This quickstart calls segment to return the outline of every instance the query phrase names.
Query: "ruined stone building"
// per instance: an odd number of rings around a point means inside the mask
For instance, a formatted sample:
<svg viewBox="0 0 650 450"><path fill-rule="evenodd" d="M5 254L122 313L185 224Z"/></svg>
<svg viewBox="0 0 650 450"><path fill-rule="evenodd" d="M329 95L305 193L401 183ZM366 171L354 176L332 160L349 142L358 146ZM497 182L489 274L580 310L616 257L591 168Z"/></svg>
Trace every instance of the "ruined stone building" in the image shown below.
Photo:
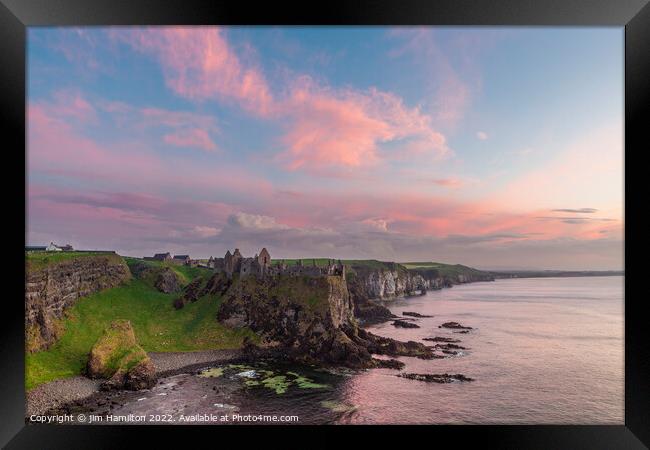
<svg viewBox="0 0 650 450"><path fill-rule="evenodd" d="M273 264L270 254L266 248L262 248L261 252L253 257L243 257L237 248L232 254L229 249L223 258L217 258L211 257L208 261L208 267L212 268L216 272L221 272L226 273L230 278L234 274L238 274L242 277L254 275L259 278L267 276L287 275L290 276L311 276L315 277L332 275L341 276L345 279L345 267L339 259L337 263L334 259L329 260L326 266L318 266L315 259L311 261L311 264L303 264L303 260L297 260L295 264L290 265L286 264L283 259Z"/></svg>

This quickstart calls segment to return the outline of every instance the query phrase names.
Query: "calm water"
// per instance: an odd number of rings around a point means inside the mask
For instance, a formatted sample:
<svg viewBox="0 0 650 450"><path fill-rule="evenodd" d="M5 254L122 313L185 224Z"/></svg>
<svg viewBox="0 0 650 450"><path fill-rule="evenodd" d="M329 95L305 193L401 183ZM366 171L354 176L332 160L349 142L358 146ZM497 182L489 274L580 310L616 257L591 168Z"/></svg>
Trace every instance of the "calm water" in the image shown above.
<svg viewBox="0 0 650 450"><path fill-rule="evenodd" d="M471 383L436 384L416 382L391 376L388 370L369 371L350 380L345 391L346 399L360 406L352 422L361 423L545 423L568 424L622 424L624 417L624 330L623 277L589 277L580 278L514 279L464 285L429 293L423 297L400 300L388 305L395 315L410 310L436 317L419 319L420 329L396 329L389 323L369 328L371 332L404 340L417 340L429 336L453 336L462 340L461 346L470 347L465 356L429 361L401 357L408 372L461 373L476 379ZM456 321L476 329L467 334L451 334L436 327L446 321Z"/></svg>
<svg viewBox="0 0 650 450"><path fill-rule="evenodd" d="M459 344L468 348L463 355L427 361L403 357L406 372L429 373L461 373L476 380L470 383L435 384L399 378L394 370L376 369L358 373L333 375L306 368L271 366L258 367L291 380L295 372L326 388L299 388L296 382L280 393L265 385L245 386L243 378L234 375L239 369L229 369L219 378L202 378L195 375L182 375L166 380L151 391L125 394L114 414L155 412L172 414L215 413L233 410L243 414L271 414L298 415L301 423L439 423L523 424L529 423L578 424L622 424L624 415L623 276L578 278L518 279L464 285L432 292L424 296L400 299L385 303L397 316L408 310L435 317L417 319L419 329L400 329L386 323L368 328L374 333L402 340L419 340L425 337L448 336L462 340ZM474 328L469 334L457 334L437 326L447 321L455 321ZM229 384L228 394L216 397L225 382Z"/></svg>

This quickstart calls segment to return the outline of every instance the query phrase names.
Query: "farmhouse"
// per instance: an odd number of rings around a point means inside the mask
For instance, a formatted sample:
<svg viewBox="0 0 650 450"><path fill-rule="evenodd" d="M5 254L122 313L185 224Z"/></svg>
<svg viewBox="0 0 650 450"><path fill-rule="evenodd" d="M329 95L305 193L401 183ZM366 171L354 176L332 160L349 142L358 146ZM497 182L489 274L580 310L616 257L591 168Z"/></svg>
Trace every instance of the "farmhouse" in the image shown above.
<svg viewBox="0 0 650 450"><path fill-rule="evenodd" d="M170 253L166 252L167 253L158 253L156 254L152 257L146 257L142 258L145 260L156 261L171 261L172 257Z"/></svg>
<svg viewBox="0 0 650 450"><path fill-rule="evenodd" d="M46 251L73 251L73 247L69 244L62 246L57 245L52 242L51 242L49 246L46 247Z"/></svg>
<svg viewBox="0 0 650 450"><path fill-rule="evenodd" d="M189 255L174 255L172 262L176 264L183 265L190 265L191 260Z"/></svg>

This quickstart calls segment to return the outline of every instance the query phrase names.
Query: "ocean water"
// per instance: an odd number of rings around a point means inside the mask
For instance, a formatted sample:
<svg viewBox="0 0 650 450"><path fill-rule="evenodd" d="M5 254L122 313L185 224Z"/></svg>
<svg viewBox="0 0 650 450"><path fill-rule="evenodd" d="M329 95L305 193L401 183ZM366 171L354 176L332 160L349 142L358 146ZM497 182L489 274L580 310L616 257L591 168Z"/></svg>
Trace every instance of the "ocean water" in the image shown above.
<svg viewBox="0 0 650 450"><path fill-rule="evenodd" d="M420 382L395 377L392 371L384 369L368 371L349 380L343 390L345 400L358 406L355 415L348 419L353 423L465 423L490 424L622 424L624 420L624 324L623 277L511 279L468 284L431 292L425 296L402 299L386 304L396 315L408 310L436 317L418 319L419 329L400 329L386 323L371 327L368 331L402 340L419 340L424 337L448 336L460 339L459 345L469 348L463 356L427 361L410 358L399 358L407 364L404 371L422 373L460 373L475 379L475 382L442 384ZM447 321L453 321L476 328L466 335L437 327Z"/></svg>
<svg viewBox="0 0 650 450"><path fill-rule="evenodd" d="M153 390L121 394L111 414L170 414L178 424L179 415L228 413L299 416L299 423L337 424L624 424L624 328L623 277L574 278L513 279L467 284L428 293L424 295L384 302L397 316L408 310L433 317L416 319L419 329L396 328L389 322L369 327L373 333L398 339L420 341L425 337L444 336L462 340L457 344L468 348L460 354L443 359L423 360L407 357L398 358L406 364L403 372L461 374L473 378L474 382L429 383L401 378L396 370L378 369L356 372L327 373L317 368L288 366L272 362L260 363L258 367L235 368L223 366L223 374L216 378L204 378L190 373L164 379ZM260 383L247 384L243 376L252 370L280 381L280 385ZM448 320L474 328L468 334L460 334L437 327ZM300 386L297 376L308 378L309 384Z"/></svg>

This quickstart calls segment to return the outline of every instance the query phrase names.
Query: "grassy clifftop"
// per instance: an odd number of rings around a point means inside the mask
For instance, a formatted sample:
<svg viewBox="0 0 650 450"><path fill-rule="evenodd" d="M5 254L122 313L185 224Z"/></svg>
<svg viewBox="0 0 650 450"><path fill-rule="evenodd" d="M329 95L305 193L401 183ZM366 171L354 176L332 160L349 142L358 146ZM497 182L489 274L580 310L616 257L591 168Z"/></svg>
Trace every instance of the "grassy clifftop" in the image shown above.
<svg viewBox="0 0 650 450"><path fill-rule="evenodd" d="M121 264L125 262L121 256L114 253L106 252L74 252L76 251L65 252L59 251L61 252L26 252L25 257L26 267L28 271L36 271L59 264L83 258L95 258L100 257L105 258L116 264Z"/></svg>
<svg viewBox="0 0 650 450"><path fill-rule="evenodd" d="M419 271L436 270L441 276L452 277L456 277L460 275L486 276L490 273L459 264L454 265L435 262L409 262L407 263L402 263L402 265L411 270Z"/></svg>
<svg viewBox="0 0 650 450"><path fill-rule="evenodd" d="M82 298L67 311L61 325L64 329L59 340L47 350L26 355L26 388L31 389L42 383L83 373L90 350L105 329L115 320L123 319L131 322L138 342L145 351L193 351L197 350L239 348L245 336L256 338L252 332L246 329L232 330L220 324L215 320L222 298L215 296L207 296L187 305L181 310L174 310L173 301L179 294L165 294L158 291L145 280L134 278L123 285ZM191 280L195 275L208 277L211 272L207 270L174 265L174 270L182 274L185 279ZM134 260L127 259L127 264L133 264Z"/></svg>

